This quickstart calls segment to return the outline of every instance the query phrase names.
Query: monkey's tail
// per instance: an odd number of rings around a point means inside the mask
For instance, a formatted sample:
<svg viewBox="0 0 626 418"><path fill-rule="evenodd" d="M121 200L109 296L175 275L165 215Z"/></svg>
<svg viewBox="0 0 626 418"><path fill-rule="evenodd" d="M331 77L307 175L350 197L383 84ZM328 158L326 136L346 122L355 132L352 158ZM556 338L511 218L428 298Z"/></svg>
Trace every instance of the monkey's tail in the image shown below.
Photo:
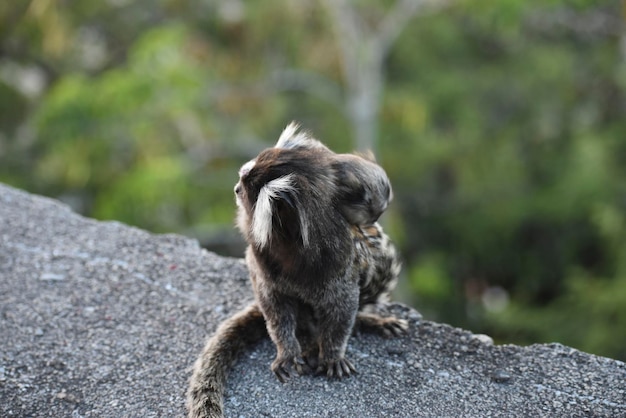
<svg viewBox="0 0 626 418"><path fill-rule="evenodd" d="M216 332L207 342L200 357L196 361L187 394L188 418L223 418L223 395L229 370L240 352L249 345L263 338L267 333L263 316L257 304L253 303L226 320L219 326Z"/></svg>

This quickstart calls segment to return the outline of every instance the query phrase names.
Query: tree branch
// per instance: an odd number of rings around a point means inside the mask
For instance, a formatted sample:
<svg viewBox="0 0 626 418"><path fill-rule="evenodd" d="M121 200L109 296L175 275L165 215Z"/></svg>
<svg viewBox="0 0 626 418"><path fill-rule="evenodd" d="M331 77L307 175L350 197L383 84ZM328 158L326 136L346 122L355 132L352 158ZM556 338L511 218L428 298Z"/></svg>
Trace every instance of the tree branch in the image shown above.
<svg viewBox="0 0 626 418"><path fill-rule="evenodd" d="M344 100L339 86L331 80L319 74L314 73L301 70L290 69L288 70L279 70L272 73L270 77L270 84L279 90L296 91L304 91L313 96L315 96L332 104L343 111L344 109Z"/></svg>
<svg viewBox="0 0 626 418"><path fill-rule="evenodd" d="M425 9L429 12L437 11L442 8L447 6L452 2L449 0L397 0L392 9L388 11L381 24L376 36L376 40L380 47L383 58L386 54L410 21L414 18L420 9Z"/></svg>
<svg viewBox="0 0 626 418"><path fill-rule="evenodd" d="M365 34L352 8L348 6L345 0L322 0L323 4L329 13L336 36L340 51L340 58L343 68L345 81L349 83L350 77L358 72L358 62L359 46Z"/></svg>

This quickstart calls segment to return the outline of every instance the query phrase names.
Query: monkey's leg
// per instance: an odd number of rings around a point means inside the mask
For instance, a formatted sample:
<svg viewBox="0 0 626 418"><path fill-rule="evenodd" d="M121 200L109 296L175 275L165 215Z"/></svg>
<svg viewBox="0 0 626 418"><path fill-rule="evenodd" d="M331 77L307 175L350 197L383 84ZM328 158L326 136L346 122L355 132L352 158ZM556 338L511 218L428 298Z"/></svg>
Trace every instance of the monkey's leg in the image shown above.
<svg viewBox="0 0 626 418"><path fill-rule="evenodd" d="M376 313L366 312L358 312L356 320L356 328L367 331L381 333L387 337L399 336L405 333L408 329L408 322L405 320L393 317L384 317Z"/></svg>
<svg viewBox="0 0 626 418"><path fill-rule="evenodd" d="M329 377L340 377L347 376L357 371L352 363L344 357L348 340L353 328L358 307L358 288L356 289L336 289L332 294L332 299L318 307L319 323L319 363L317 373L325 373Z"/></svg>
<svg viewBox="0 0 626 418"><path fill-rule="evenodd" d="M280 381L284 382L290 378L293 367L301 375L304 371L303 367L306 363L302 357L301 348L296 336L296 311L297 301L276 292L274 292L257 295L262 310L265 318L268 332L277 349L277 354L276 358L272 364L271 369Z"/></svg>
<svg viewBox="0 0 626 418"><path fill-rule="evenodd" d="M318 342L319 331L312 308L310 306L302 305L298 311L296 335L301 347L302 352L302 356L308 366L303 368L306 374L316 370L318 366L319 349Z"/></svg>

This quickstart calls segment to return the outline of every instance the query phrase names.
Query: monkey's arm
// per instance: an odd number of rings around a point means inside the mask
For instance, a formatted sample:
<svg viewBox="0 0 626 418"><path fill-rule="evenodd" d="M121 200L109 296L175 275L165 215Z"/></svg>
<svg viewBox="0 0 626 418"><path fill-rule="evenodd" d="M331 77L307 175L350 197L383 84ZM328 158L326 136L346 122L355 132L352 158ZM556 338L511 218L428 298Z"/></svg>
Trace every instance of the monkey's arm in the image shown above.
<svg viewBox="0 0 626 418"><path fill-rule="evenodd" d="M344 283L337 281L334 285L318 303L317 312L319 319L319 363L317 372L324 373L329 377L340 377L347 376L356 371L351 362L345 358L347 343L353 328L358 307L358 287L352 283Z"/></svg>
<svg viewBox="0 0 626 418"><path fill-rule="evenodd" d="M277 355L271 366L271 369L280 381L284 382L291 377L292 368L295 368L298 374L304 373L306 364L302 356L301 348L296 336L297 320L296 310L298 302L287 296L273 289L269 286L258 286L259 290L256 295L266 321L267 330L277 349Z"/></svg>

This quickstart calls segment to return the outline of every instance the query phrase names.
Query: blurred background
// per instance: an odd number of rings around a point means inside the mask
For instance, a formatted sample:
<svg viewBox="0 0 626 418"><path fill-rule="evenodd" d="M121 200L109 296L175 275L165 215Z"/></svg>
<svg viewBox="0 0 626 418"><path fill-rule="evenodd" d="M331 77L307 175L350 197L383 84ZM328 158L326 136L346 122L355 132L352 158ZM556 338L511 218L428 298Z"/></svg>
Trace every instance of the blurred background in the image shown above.
<svg viewBox="0 0 626 418"><path fill-rule="evenodd" d="M198 239L204 247L225 255L242 256L243 244L233 226L235 207L232 191L240 165L274 143L286 123L295 119L338 152L372 148L392 180L396 199L382 221L402 252L405 272L395 297L419 309L425 317L493 336L498 343L560 342L593 353L626 361L626 1L586 0L268 0L253 2L234 0L21 0L0 2L0 182L59 199L90 218L117 220L156 232L178 232Z"/></svg>

